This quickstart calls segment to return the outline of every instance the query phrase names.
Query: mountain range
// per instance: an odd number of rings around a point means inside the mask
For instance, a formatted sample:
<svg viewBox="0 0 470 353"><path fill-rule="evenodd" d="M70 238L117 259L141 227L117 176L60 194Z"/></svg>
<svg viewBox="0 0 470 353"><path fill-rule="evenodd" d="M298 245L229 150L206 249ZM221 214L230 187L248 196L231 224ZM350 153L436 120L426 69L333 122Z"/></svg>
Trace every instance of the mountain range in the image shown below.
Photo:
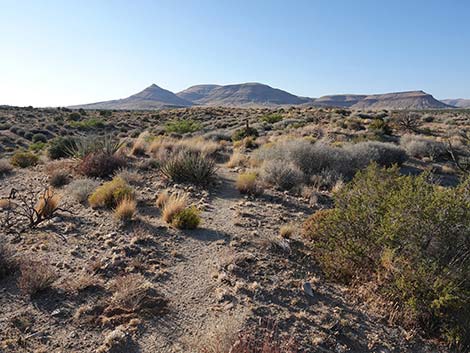
<svg viewBox="0 0 470 353"><path fill-rule="evenodd" d="M142 91L127 98L73 106L69 108L131 110L147 110L177 107L205 106L242 107L274 107L298 105L303 106L339 107L355 109L372 110L388 109L392 110L407 109L434 109L465 108L470 107L470 100L460 99L450 99L442 101L437 100L431 95L422 91L413 91L366 95L347 94L329 95L318 98L301 97L282 90L259 83L240 83L242 84L222 85L208 84L192 86L176 94L153 84Z"/></svg>

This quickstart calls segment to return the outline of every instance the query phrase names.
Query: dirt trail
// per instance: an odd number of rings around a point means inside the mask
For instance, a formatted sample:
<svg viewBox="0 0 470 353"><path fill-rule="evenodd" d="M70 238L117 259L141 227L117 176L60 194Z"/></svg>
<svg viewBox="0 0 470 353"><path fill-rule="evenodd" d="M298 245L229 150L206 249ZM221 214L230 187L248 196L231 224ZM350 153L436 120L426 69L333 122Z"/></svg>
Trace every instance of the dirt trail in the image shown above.
<svg viewBox="0 0 470 353"><path fill-rule="evenodd" d="M240 306L228 308L229 303L217 300L216 290L220 284L214 276L217 272L218 265L227 253L229 242L234 233L232 220L234 216L234 205L240 201L240 195L234 187L233 175L219 171L221 178L221 184L211 194L210 200L202 214L203 223L200 229L184 232L181 241L176 250L176 264L169 269L170 277L164 284L164 292L171 301L169 314L156 322L158 329L145 334L141 342L142 352L190 352L188 345L193 343L207 331L207 327L226 320L228 316L244 317L246 309Z"/></svg>

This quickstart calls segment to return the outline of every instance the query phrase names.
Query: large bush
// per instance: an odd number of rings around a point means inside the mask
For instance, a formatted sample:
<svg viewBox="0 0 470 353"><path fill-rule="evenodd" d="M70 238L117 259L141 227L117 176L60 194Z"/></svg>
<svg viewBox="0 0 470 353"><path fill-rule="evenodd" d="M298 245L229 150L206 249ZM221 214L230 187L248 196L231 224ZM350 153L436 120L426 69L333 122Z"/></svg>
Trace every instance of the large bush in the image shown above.
<svg viewBox="0 0 470 353"><path fill-rule="evenodd" d="M401 165L407 160L407 155L405 150L398 146L391 143L387 143L375 141L366 141L351 145L346 148L353 158L358 169L367 167L370 163L374 162L382 166L389 167L394 164Z"/></svg>
<svg viewBox="0 0 470 353"><path fill-rule="evenodd" d="M90 177L100 177L102 178L110 176L119 169L126 165L126 161L121 157L117 155L104 153L105 152L96 152L86 155L81 161L78 167L79 173L85 176Z"/></svg>
<svg viewBox="0 0 470 353"><path fill-rule="evenodd" d="M442 142L434 140L435 139L414 135L408 134L401 137L400 144L406 151L410 156L418 158L429 158L432 160L440 160L448 158L448 154L446 145Z"/></svg>
<svg viewBox="0 0 470 353"><path fill-rule="evenodd" d="M428 334L442 337L460 348L468 349L470 345L470 179L455 188L444 188L431 184L427 174L416 177L399 175L397 168L385 170L373 165L357 175L351 183L342 188L335 197L335 208L315 214L305 224L305 234L312 242L316 258L328 276L348 282L374 283L380 296L396 306L399 314L396 318L401 319L403 324L421 326Z"/></svg>
<svg viewBox="0 0 470 353"><path fill-rule="evenodd" d="M182 150L170 156L164 163L161 168L161 171L164 176L173 181L180 182L186 182L198 184L205 184L209 183L214 179L217 169L214 160L201 154L203 153L187 150Z"/></svg>
<svg viewBox="0 0 470 353"><path fill-rule="evenodd" d="M53 159L57 159L69 157L72 152L76 147L76 140L72 137L58 137L51 141L50 146L48 150L48 154L49 158Z"/></svg>

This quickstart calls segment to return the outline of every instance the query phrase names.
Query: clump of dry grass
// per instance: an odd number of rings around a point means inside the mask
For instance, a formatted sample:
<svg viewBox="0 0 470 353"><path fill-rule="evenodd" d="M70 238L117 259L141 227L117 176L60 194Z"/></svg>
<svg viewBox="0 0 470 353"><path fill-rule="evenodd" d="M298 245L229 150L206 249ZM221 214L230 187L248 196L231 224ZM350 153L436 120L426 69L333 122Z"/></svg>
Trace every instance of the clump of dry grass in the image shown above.
<svg viewBox="0 0 470 353"><path fill-rule="evenodd" d="M0 159L0 177L2 177L11 174L13 170L13 167L8 160L4 159Z"/></svg>
<svg viewBox="0 0 470 353"><path fill-rule="evenodd" d="M246 166L248 161L248 157L244 154L237 150L235 150L226 164L227 168L232 168Z"/></svg>
<svg viewBox="0 0 470 353"><path fill-rule="evenodd" d="M18 286L22 293L32 297L47 289L49 289L57 278L57 276L52 266L43 260L36 260L26 259L21 261L19 265L20 271L20 275L18 279Z"/></svg>
<svg viewBox="0 0 470 353"><path fill-rule="evenodd" d="M65 284L65 289L69 292L81 292L88 289L93 288L102 287L104 283L96 274L92 274L85 272L83 272L76 276L72 276Z"/></svg>
<svg viewBox="0 0 470 353"><path fill-rule="evenodd" d="M262 193L262 189L258 181L258 174L254 172L246 172L248 173L243 173L238 175L236 182L236 187L239 192L243 194L249 194L254 195Z"/></svg>
<svg viewBox="0 0 470 353"><path fill-rule="evenodd" d="M44 219L48 219L52 217L54 213L59 207L60 199L60 195L56 194L52 188L48 188L40 197L37 203L34 208L35 212L37 213L38 217Z"/></svg>
<svg viewBox="0 0 470 353"><path fill-rule="evenodd" d="M188 205L188 195L185 193L176 193L169 196L167 200L164 204L162 212L162 219L167 223L171 223L174 218L177 214L185 209Z"/></svg>
<svg viewBox="0 0 470 353"><path fill-rule="evenodd" d="M146 279L142 274L130 274L124 276L118 277L113 281L109 288L114 292L109 303L109 308L121 308L130 312L138 312L150 310L153 311L161 311L166 306L167 302L156 290L151 282Z"/></svg>
<svg viewBox="0 0 470 353"><path fill-rule="evenodd" d="M286 225L282 225L279 230L279 236L282 238L287 239L291 238L294 233L296 229L294 225L290 224L284 224Z"/></svg>
<svg viewBox="0 0 470 353"><path fill-rule="evenodd" d="M49 183L52 187L56 187L59 188L69 183L70 179L68 171L60 169L51 173L50 177L49 178Z"/></svg>
<svg viewBox="0 0 470 353"><path fill-rule="evenodd" d="M129 197L126 197L120 201L115 209L114 214L117 220L121 221L122 222L129 222L135 216L136 212L136 206L137 204L135 200Z"/></svg>
<svg viewBox="0 0 470 353"><path fill-rule="evenodd" d="M115 177L114 179L110 181L105 183L99 187L93 192L88 199L89 203L92 207L106 207L111 208L117 206L121 200L127 198L134 199L134 193L132 189L125 180L119 177Z"/></svg>
<svg viewBox="0 0 470 353"><path fill-rule="evenodd" d="M121 178L127 182L129 184L133 185L137 185L141 183L142 181L142 175L133 170L128 168L123 168L125 169L120 169L115 175L116 177Z"/></svg>
<svg viewBox="0 0 470 353"><path fill-rule="evenodd" d="M168 200L170 196L167 190L165 190L158 194L156 202L156 206L159 208L163 208L164 206Z"/></svg>

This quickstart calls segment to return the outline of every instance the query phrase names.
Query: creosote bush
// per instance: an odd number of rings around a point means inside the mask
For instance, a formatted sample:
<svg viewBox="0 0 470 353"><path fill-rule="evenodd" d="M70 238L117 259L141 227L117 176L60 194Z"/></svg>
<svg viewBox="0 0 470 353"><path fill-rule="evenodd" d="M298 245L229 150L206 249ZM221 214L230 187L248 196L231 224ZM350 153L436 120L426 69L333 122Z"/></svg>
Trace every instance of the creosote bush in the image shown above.
<svg viewBox="0 0 470 353"><path fill-rule="evenodd" d="M165 131L168 133L176 133L181 134L194 132L200 130L202 126L199 122L192 120L173 120L175 121L168 122L165 127Z"/></svg>
<svg viewBox="0 0 470 353"><path fill-rule="evenodd" d="M431 184L427 173L417 177L399 175L397 168L385 170L373 165L357 175L351 183L342 187L335 197L335 208L315 213L305 224L304 233L312 242L316 257L328 276L347 282L375 283L379 294L395 305L399 315L394 318L409 326L419 326L432 336L440 336L464 351L470 347L470 182L469 178L456 188L445 188Z"/></svg>
<svg viewBox="0 0 470 353"><path fill-rule="evenodd" d="M10 159L10 161L11 165L22 168L26 168L31 166L35 166L38 163L39 159L36 155L30 152L20 151L14 154Z"/></svg>
<svg viewBox="0 0 470 353"><path fill-rule="evenodd" d="M195 206L191 206L184 209L180 211L175 214L171 221L171 225L176 228L183 229L194 229L198 227L201 221L200 212Z"/></svg>
<svg viewBox="0 0 470 353"><path fill-rule="evenodd" d="M90 206L95 207L102 207L113 208L117 206L121 201L127 198L134 199L134 191L122 178L116 177L112 181L106 182L100 186L90 195L88 199Z"/></svg>

